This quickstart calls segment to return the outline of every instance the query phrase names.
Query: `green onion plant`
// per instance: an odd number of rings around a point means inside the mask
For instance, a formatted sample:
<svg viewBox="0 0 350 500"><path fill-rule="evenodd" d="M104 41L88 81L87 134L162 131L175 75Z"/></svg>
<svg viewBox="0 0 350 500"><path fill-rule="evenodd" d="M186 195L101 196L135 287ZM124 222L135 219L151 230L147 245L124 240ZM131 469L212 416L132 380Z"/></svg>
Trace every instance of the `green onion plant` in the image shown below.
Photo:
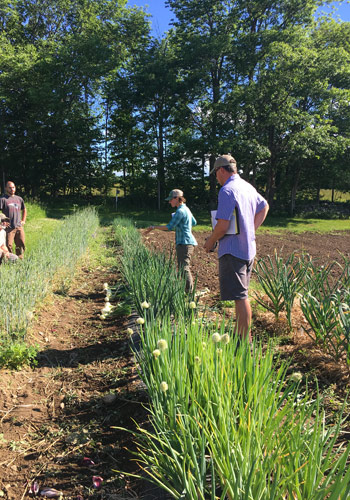
<svg viewBox="0 0 350 500"><path fill-rule="evenodd" d="M308 268L308 256L304 255L298 258L294 252L284 261L282 257L278 255L276 249L273 257L269 256L258 260L255 267L254 272L262 290L263 294L256 292L254 297L259 304L274 314L277 320L282 310L286 310L288 324L292 329L292 308L296 297L303 285L303 280Z"/></svg>
<svg viewBox="0 0 350 500"><path fill-rule="evenodd" d="M73 273L75 264L86 248L90 238L98 226L98 217L94 208L88 208L66 218L56 232L42 238L40 245L28 255L12 264L4 264L0 266L0 301L1 305L0 322L0 341L2 345L18 340L24 341L27 328L36 305L48 292L55 276L59 274L61 279L65 279Z"/></svg>
<svg viewBox="0 0 350 500"><path fill-rule="evenodd" d="M215 333L193 317L188 321L164 321L160 324L150 321L141 326L141 348L135 349L140 375L147 387L150 399L150 426L146 430L139 425L135 434L138 444L135 456L151 481L167 491L173 498L224 499L270 499L290 498L311 499L335 498L334 491L344 499L350 488L350 472L344 466L349 456L350 448L339 445L341 414L336 419L336 424L328 427L318 397L315 401L306 389L287 376L287 365L280 361L277 368L272 349L268 347L265 353L257 343L251 348L248 342L237 337L234 332L234 325L220 324Z"/></svg>

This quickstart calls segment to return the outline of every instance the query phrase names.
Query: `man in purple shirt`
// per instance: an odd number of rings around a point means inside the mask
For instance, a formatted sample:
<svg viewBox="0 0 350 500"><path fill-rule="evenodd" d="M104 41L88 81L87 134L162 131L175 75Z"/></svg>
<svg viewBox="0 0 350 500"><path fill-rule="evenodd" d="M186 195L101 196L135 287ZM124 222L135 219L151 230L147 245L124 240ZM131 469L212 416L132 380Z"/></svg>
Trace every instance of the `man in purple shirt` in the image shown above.
<svg viewBox="0 0 350 500"><path fill-rule="evenodd" d="M215 161L213 170L210 172L216 174L217 180L222 187L219 192L216 218L217 222L210 237L206 241L204 247L207 252L213 249L217 241L219 241L218 255L219 259L219 270L220 292L221 300L234 300L236 309L236 330L243 337L248 336L251 341L250 329L252 314L248 294L248 288L254 260L256 254L255 231L265 220L269 207L267 201L256 191L254 187L244 180L238 175L236 161L231 155L222 155Z"/></svg>
<svg viewBox="0 0 350 500"><path fill-rule="evenodd" d="M7 246L11 253L12 251L13 243L15 243L17 256L22 259L25 248L25 235L23 227L26 221L27 211L23 199L15 194L16 190L16 186L12 181L8 181L6 185L6 194L0 198L0 210L10 219L10 226L6 229L7 237Z"/></svg>

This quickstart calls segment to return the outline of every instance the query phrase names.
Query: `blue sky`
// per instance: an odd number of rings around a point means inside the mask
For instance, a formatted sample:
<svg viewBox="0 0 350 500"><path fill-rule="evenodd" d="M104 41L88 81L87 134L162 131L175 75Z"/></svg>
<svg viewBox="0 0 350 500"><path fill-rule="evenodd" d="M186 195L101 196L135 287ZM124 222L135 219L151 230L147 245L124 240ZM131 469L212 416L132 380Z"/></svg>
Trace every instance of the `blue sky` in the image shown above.
<svg viewBox="0 0 350 500"><path fill-rule="evenodd" d="M154 36L161 36L169 28L169 24L172 17L170 9L165 6L165 0L129 0L128 3L132 6L144 7L145 11L152 15L151 22L152 20L152 28ZM339 2L341 3L336 2L333 4L337 9L334 16L339 16L342 21L350 21L350 4L346 1ZM332 7L324 7L318 10L326 12L330 12Z"/></svg>

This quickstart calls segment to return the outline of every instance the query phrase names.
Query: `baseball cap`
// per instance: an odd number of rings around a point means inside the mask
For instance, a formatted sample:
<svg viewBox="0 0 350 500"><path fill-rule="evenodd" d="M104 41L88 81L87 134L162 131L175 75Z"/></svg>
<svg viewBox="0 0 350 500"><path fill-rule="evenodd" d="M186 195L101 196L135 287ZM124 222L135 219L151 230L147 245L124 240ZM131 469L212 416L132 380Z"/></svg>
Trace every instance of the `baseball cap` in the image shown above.
<svg viewBox="0 0 350 500"><path fill-rule="evenodd" d="M165 200L166 201L168 201L174 198L176 198L180 196L183 196L183 191L182 191L178 189L174 189L172 190L171 190L168 196Z"/></svg>
<svg viewBox="0 0 350 500"><path fill-rule="evenodd" d="M1 213L0 214L0 221L9 222L10 220L5 214Z"/></svg>
<svg viewBox="0 0 350 500"><path fill-rule="evenodd" d="M230 167L231 165L235 166L236 164L236 160L229 154L225 155L223 155L218 157L215 162L213 168L210 172L210 174L212 174L216 172L219 168L224 167Z"/></svg>

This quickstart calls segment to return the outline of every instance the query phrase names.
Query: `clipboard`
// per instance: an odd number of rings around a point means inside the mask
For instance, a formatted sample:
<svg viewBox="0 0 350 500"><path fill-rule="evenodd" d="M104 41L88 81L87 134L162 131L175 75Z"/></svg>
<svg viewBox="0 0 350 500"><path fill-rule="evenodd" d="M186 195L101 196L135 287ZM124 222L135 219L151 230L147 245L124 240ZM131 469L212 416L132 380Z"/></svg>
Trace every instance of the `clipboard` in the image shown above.
<svg viewBox="0 0 350 500"><path fill-rule="evenodd" d="M235 207L232 215L230 219L230 223L228 229L226 233L227 234L235 235L240 233L239 226L238 216L237 207ZM211 218L212 228L214 229L215 225L216 227L217 222L216 218L217 210L213 210L215 211L211 211Z"/></svg>

